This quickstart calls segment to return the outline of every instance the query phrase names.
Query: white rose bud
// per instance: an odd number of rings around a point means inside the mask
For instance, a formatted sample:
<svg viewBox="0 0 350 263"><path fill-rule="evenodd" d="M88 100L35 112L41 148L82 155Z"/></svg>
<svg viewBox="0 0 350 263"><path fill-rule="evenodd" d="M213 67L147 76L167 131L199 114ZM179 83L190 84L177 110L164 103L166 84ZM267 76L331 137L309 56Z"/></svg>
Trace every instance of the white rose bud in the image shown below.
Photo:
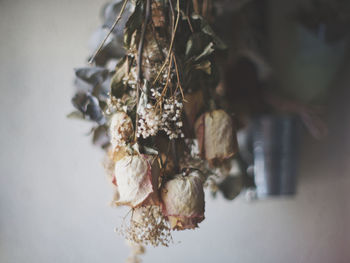
<svg viewBox="0 0 350 263"><path fill-rule="evenodd" d="M111 123L109 131L111 139L111 144L113 148L118 148L116 147L124 146L129 139L132 138L133 132L133 126L131 118L124 112L118 112L113 115L111 119Z"/></svg>
<svg viewBox="0 0 350 263"><path fill-rule="evenodd" d="M198 226L198 225L204 218L204 206L205 204L202 177L201 179L197 172L192 172L189 176L176 175L175 178L167 182L161 192L163 211L164 216L166 216L172 229L180 230L187 229L192 229Z"/></svg>
<svg viewBox="0 0 350 263"><path fill-rule="evenodd" d="M153 156L149 155L129 155L116 162L114 171L115 173L116 184L118 191L118 195L115 201L115 205L127 205L133 207L137 207L141 205L159 204L158 191L158 183L160 171L157 161L153 161Z"/></svg>
<svg viewBox="0 0 350 263"><path fill-rule="evenodd" d="M230 158L237 152L237 143L236 134L231 117L223 110L213 110L215 111L208 112L200 116L196 122L195 126L196 136L198 140L199 148L202 158L204 158L213 166L217 165Z"/></svg>

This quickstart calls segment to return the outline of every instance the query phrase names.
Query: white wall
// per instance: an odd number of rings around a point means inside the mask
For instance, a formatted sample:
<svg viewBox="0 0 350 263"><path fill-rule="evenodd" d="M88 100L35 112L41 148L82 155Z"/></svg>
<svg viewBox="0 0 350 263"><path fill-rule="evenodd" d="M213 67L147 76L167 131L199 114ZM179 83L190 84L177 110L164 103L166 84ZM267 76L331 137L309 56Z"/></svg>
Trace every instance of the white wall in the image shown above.
<svg viewBox="0 0 350 263"><path fill-rule="evenodd" d="M81 66L87 54L86 44L91 33L98 25L98 10L104 1L80 0L71 1L29 0L0 0L0 93L0 148L0 263L95 262L123 262L129 251L123 240L112 231L120 223L127 210L110 208L108 204L112 195L101 166L102 152L90 145L89 138L83 135L89 130L89 125L78 121L66 120L65 115L71 111L70 98L72 94L73 67ZM298 196L292 199L282 199L248 203L242 197L228 203L221 198L213 200L207 195L206 218L199 230L174 233L175 244L169 248L149 249L143 262L233 262L248 263L252 262L273 263L343 263L350 262L349 191L350 181L349 177L350 165L343 161L343 166L338 166L337 159L349 160L349 147L345 150L329 151L329 143L311 142L304 143Z"/></svg>

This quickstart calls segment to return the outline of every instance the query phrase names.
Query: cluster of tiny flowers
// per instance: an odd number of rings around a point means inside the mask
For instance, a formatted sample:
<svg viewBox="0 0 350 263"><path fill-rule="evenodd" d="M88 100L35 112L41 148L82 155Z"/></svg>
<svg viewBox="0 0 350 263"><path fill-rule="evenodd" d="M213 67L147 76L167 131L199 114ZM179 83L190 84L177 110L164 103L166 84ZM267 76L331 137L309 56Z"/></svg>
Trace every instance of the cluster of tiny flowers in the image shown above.
<svg viewBox="0 0 350 263"><path fill-rule="evenodd" d="M161 96L161 94L158 89L152 88L150 89L152 98L157 99L159 99Z"/></svg>
<svg viewBox="0 0 350 263"><path fill-rule="evenodd" d="M113 113L121 109L123 106L122 102L120 98L115 98L114 96L110 96L110 93L109 96L107 100L107 108L106 113L109 114Z"/></svg>
<svg viewBox="0 0 350 263"><path fill-rule="evenodd" d="M157 133L159 129L160 125L160 118L151 104L147 104L145 108L141 109L140 113L139 111L139 116L137 132L137 137L141 137L146 138L150 136L155 136Z"/></svg>
<svg viewBox="0 0 350 263"><path fill-rule="evenodd" d="M170 74L169 75L169 70L167 69L165 69L162 76L162 80L161 81L162 85L166 85L166 84L169 80L173 79L174 75L175 77L175 73L174 69L171 69Z"/></svg>
<svg viewBox="0 0 350 263"><path fill-rule="evenodd" d="M175 139L180 137L183 138L184 136L182 129L183 124L181 119L181 115L183 107L183 104L174 98L168 98L170 99L165 99L163 106L163 110L161 118L162 126L162 130L164 130L169 137L171 139Z"/></svg>
<svg viewBox="0 0 350 263"><path fill-rule="evenodd" d="M145 245L151 245L155 247L161 245L167 247L172 240L171 230L166 220L162 214L160 207L156 206L151 206L149 207L145 207L142 213L141 217L141 221L134 221L131 217L130 225L128 226L123 225L120 229L116 229L116 232L118 232L128 240L135 243Z"/></svg>
<svg viewBox="0 0 350 263"><path fill-rule="evenodd" d="M131 67L129 75L128 75L122 79L124 85L128 85L130 87L134 89L136 89L137 81L137 72L136 67Z"/></svg>

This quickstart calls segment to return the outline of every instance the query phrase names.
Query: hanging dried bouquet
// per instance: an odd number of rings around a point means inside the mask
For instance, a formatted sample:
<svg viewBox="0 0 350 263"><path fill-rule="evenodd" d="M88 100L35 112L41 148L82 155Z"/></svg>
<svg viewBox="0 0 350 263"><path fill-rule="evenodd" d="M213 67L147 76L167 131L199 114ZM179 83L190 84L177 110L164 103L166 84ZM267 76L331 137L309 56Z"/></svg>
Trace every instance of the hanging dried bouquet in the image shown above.
<svg viewBox="0 0 350 263"><path fill-rule="evenodd" d="M233 113L221 108L216 100L225 98L216 96L216 89L219 79L216 54L225 50L225 45L215 33L209 22L213 17L211 1L155 0L127 0L110 3L104 9L104 25L93 37L100 43L90 60L92 66L76 69L76 82L78 90L72 100L77 110L70 115L94 121L96 125L92 130L94 143L103 147L106 152L105 168L115 192L113 206L129 206L131 210L131 220L117 231L134 243L144 245L167 245L171 239L170 230L194 229L204 218L204 187L209 186L214 191L218 188L218 184L223 181L230 175L234 156L237 150L235 122ZM236 196L241 188L242 181L235 181Z"/></svg>

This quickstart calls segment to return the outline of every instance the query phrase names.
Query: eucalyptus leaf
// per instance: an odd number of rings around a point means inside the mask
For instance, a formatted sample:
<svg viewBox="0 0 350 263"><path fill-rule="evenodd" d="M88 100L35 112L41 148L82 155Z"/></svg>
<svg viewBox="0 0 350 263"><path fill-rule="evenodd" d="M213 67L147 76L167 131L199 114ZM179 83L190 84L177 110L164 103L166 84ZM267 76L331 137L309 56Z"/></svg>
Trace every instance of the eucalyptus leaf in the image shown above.
<svg viewBox="0 0 350 263"><path fill-rule="evenodd" d="M100 67L81 67L83 68L79 68L75 69L75 73L77 77L93 85L96 85L103 82L108 76L108 71L106 68Z"/></svg>
<svg viewBox="0 0 350 263"><path fill-rule="evenodd" d="M102 111L99 105L99 102L97 98L88 93L77 93L72 99L73 106L79 110L83 115L88 117L91 120L96 122L101 125L105 123L106 121Z"/></svg>
<svg viewBox="0 0 350 263"><path fill-rule="evenodd" d="M76 77L74 80L74 84L77 89L77 92L90 93L92 93L94 88L95 87L91 84L85 81L80 78Z"/></svg>

